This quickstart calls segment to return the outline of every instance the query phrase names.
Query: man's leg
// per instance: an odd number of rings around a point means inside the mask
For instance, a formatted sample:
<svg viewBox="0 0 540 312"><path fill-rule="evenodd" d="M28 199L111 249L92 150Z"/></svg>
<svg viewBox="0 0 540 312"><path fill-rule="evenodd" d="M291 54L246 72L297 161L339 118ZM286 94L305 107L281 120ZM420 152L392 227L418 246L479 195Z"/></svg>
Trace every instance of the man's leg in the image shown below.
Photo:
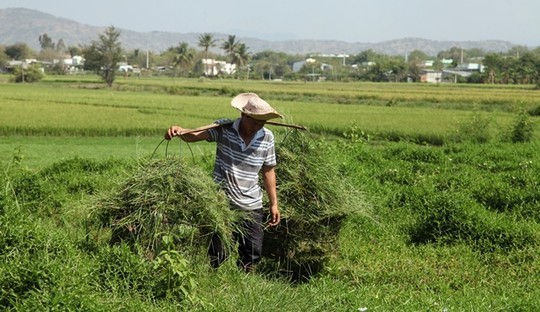
<svg viewBox="0 0 540 312"><path fill-rule="evenodd" d="M211 240L208 250L208 254L210 259L210 263L213 269L214 268L218 268L226 259L227 261L228 256L227 252L224 247L221 239L218 234L214 233Z"/></svg>
<svg viewBox="0 0 540 312"><path fill-rule="evenodd" d="M251 211L249 210L250 218L246 219L242 224L243 235L238 235L237 239L239 245L238 249L239 253L239 258L238 265L246 271L248 272L252 269L254 265L260 261L262 252L263 236L263 216L262 209Z"/></svg>

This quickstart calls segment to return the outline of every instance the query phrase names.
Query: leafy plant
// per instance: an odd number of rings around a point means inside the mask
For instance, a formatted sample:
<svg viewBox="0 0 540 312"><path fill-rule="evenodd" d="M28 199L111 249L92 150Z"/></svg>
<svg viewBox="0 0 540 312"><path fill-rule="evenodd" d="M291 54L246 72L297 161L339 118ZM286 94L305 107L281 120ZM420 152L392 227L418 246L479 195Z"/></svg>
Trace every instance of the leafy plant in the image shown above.
<svg viewBox="0 0 540 312"><path fill-rule="evenodd" d="M14 75L13 78L14 82L21 83L32 83L37 82L44 78L44 74L40 66L36 64L34 64L25 68L23 67L19 67L15 68L13 75Z"/></svg>
<svg viewBox="0 0 540 312"><path fill-rule="evenodd" d="M103 33L99 35L99 40L93 41L91 45L85 48L83 52L85 56L85 68L92 70L99 74L105 83L110 87L111 87L115 79L118 68L118 64L122 56L122 48L119 39L120 35L120 31L113 26L109 26Z"/></svg>
<svg viewBox="0 0 540 312"><path fill-rule="evenodd" d="M163 242L167 249L162 250L153 262L153 270L157 280L157 288L159 291L159 297L168 298L178 298L182 299L186 298L192 301L195 300L192 293L197 284L195 278L194 272L190 269L188 260L183 257L180 252L174 249L174 239L170 236L162 236Z"/></svg>
<svg viewBox="0 0 540 312"><path fill-rule="evenodd" d="M476 112L468 121L460 122L453 136L453 141L460 142L485 143L489 141L492 137L490 130L490 127L493 121L494 120L487 115L483 115Z"/></svg>
<svg viewBox="0 0 540 312"><path fill-rule="evenodd" d="M435 243L452 244L462 242L469 244L479 251L488 252L499 250L508 251L516 248L519 249L538 244L538 236L525 225L515 223L510 218L496 217L469 198L460 194L451 193L447 194L438 194L428 193L423 198L423 208L419 219L410 231L412 243Z"/></svg>
<svg viewBox="0 0 540 312"><path fill-rule="evenodd" d="M537 106L533 108L532 108L528 111L529 115L534 116L540 116L540 105Z"/></svg>
<svg viewBox="0 0 540 312"><path fill-rule="evenodd" d="M121 244L114 246L102 246L95 255L95 261L97 268L95 276L101 286L108 291L120 294L126 294L134 292L153 297L160 297L155 295L156 285L156 281L151 263L133 251L130 247L125 244Z"/></svg>
<svg viewBox="0 0 540 312"><path fill-rule="evenodd" d="M349 130L343 133L343 137L344 137L349 140L353 143L360 142L366 142L370 141L370 135L364 131L360 129L357 125L353 125Z"/></svg>
<svg viewBox="0 0 540 312"><path fill-rule="evenodd" d="M532 140L534 130L533 125L529 117L526 113L522 112L518 114L518 115L515 121L511 134L510 138L512 142L516 143L529 142Z"/></svg>

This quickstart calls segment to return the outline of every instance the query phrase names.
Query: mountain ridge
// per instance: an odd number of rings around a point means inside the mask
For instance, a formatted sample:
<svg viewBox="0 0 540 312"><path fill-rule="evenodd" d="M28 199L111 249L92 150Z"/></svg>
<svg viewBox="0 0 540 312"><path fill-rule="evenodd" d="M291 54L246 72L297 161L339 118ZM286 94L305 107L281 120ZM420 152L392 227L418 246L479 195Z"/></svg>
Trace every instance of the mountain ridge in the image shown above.
<svg viewBox="0 0 540 312"><path fill-rule="evenodd" d="M442 41L419 38L406 38L383 41L374 43L364 42L348 42L336 40L318 40L308 39L286 40L266 40L258 38L237 36L237 39L246 44L250 52L257 53L266 50L300 55L317 54L344 54L355 55L363 51L371 49L376 52L391 55L403 55L414 50L419 50L429 55L435 56L439 52L455 47L466 49L478 48L488 52L505 52L517 44L501 40L463 41ZM80 23L69 19L30 9L22 8L0 9L0 45L9 45L17 43L25 43L36 51L40 49L38 37L45 33L55 41L62 39L67 46L89 45L92 40L97 40L99 35L109 26L93 26ZM199 33L181 33L160 31L140 32L117 28L121 33L120 40L123 47L128 50L138 49L160 52L181 42L186 42L193 47L197 48ZM225 40L229 34L213 33L215 40ZM223 53L219 48L214 48L214 52Z"/></svg>

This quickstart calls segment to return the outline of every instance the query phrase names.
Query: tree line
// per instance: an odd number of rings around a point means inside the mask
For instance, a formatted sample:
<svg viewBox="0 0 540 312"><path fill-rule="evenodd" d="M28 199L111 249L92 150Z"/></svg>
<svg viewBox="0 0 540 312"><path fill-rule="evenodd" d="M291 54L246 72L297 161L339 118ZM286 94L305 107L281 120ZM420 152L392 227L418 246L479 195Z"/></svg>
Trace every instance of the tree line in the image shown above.
<svg viewBox="0 0 540 312"><path fill-rule="evenodd" d="M197 47L191 47L186 41L170 47L166 51L158 53L136 49L129 51L122 48L120 40L121 33L112 25L89 44L84 46L66 46L61 38L56 42L45 33L38 37L42 49L37 53L23 43L0 47L0 66L4 68L8 61L35 58L53 64L48 68L49 72L63 74L65 70L61 63L53 63L53 60L63 59L65 55L81 55L85 58L84 69L97 72L109 86L117 75L119 62L125 62L150 74L170 75L176 77L195 77L208 76L210 64L201 62L205 58L234 64L236 70L226 77L245 79L321 80L344 81L401 82L419 81L421 73L427 69L438 71L455 68L462 63L475 63L482 64L485 70L457 80L464 83L512 84L533 84L540 88L540 48L530 49L524 46L516 46L505 52L486 52L481 49L465 49L454 47L432 56L418 50L411 51L406 55L387 55L368 50L349 56L309 55L294 55L269 50L251 54L248 46L237 39L235 35L230 35L224 40L219 40L211 33L200 34ZM296 62L305 63L295 72L292 65ZM220 48L224 53L215 53L216 48ZM426 61L432 61L430 66L426 67ZM312 62L304 62L307 58Z"/></svg>

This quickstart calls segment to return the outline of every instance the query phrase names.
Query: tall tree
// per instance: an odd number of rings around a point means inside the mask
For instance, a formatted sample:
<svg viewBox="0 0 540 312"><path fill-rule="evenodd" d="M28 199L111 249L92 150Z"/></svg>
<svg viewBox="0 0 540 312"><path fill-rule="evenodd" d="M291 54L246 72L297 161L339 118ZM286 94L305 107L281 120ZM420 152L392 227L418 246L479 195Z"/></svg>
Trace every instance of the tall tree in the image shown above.
<svg viewBox="0 0 540 312"><path fill-rule="evenodd" d="M50 48L50 49L54 49L55 47L55 45L51 37L48 36L47 33L42 34L44 35L40 35L38 39L39 39L40 45L42 50Z"/></svg>
<svg viewBox="0 0 540 312"><path fill-rule="evenodd" d="M512 47L508 50L507 55L510 56L518 58L521 56L522 56L528 52L529 50L527 46L519 45L517 45Z"/></svg>
<svg viewBox="0 0 540 312"><path fill-rule="evenodd" d="M269 50L267 50L251 55L250 64L251 62L253 66L253 74L262 78L260 79L268 79L283 78L287 74L289 74L292 70L289 64L294 62L297 58L302 56L290 56L283 52L276 52Z"/></svg>
<svg viewBox="0 0 540 312"><path fill-rule="evenodd" d="M194 56L194 52L191 48L190 50L188 43L184 42L180 42L179 46L173 48L175 55L173 59L173 66L175 69L179 69L180 71L184 71L191 67Z"/></svg>
<svg viewBox="0 0 540 312"><path fill-rule="evenodd" d="M244 43L238 43L232 55L232 64L235 64L239 70L243 69L246 66L250 59L250 54L247 47Z"/></svg>
<svg viewBox="0 0 540 312"><path fill-rule="evenodd" d="M456 65L465 62L467 62L468 58L468 54L467 51L462 48L458 47L453 47L448 50L442 51L439 52L437 56L440 59L452 59L454 64Z"/></svg>
<svg viewBox="0 0 540 312"><path fill-rule="evenodd" d="M250 59L250 55L247 46L239 41L237 41L235 35L229 35L227 40L223 43L221 47L228 55L232 64L235 64L239 70L245 67Z"/></svg>
<svg viewBox="0 0 540 312"><path fill-rule="evenodd" d="M354 56L353 61L355 63L360 63L360 64L368 62L374 62L379 58L381 57L381 54L379 54L370 49L369 50L365 50L359 53L358 55Z"/></svg>
<svg viewBox="0 0 540 312"><path fill-rule="evenodd" d="M525 52L520 58L516 65L519 76L520 83L524 83L528 84L533 83L540 87L540 57L531 52Z"/></svg>
<svg viewBox="0 0 540 312"><path fill-rule="evenodd" d="M1 45L0 46L0 67L5 67L3 66L7 63L8 59L7 55L5 53L5 47Z"/></svg>
<svg viewBox="0 0 540 312"><path fill-rule="evenodd" d="M66 51L66 46L63 40L64 39L59 39L56 45L56 50L61 53L65 53Z"/></svg>
<svg viewBox="0 0 540 312"><path fill-rule="evenodd" d="M432 58L424 52L420 50L414 50L410 52L407 57L408 58L407 61L410 62L418 63L423 62Z"/></svg>
<svg viewBox="0 0 540 312"><path fill-rule="evenodd" d="M82 51L81 47L77 46L69 46L67 49L67 53L68 51L71 57L72 57L81 55Z"/></svg>
<svg viewBox="0 0 540 312"><path fill-rule="evenodd" d="M43 33L45 34L39 36L39 40L41 47L39 54L39 59L43 61L48 61L57 65L55 66L59 68L64 67L62 63L55 63L60 60L64 58L65 49L65 45L63 39L59 39L57 44L54 43L52 38L47 35L47 33Z"/></svg>
<svg viewBox="0 0 540 312"><path fill-rule="evenodd" d="M239 43L236 39L236 36L234 35L229 35L227 40L221 45L221 47L230 57L232 59Z"/></svg>
<svg viewBox="0 0 540 312"><path fill-rule="evenodd" d="M107 84L109 87L113 85L118 67L118 62L120 62L123 54L120 42L119 43L120 31L116 30L114 26L110 26L99 36L99 40L93 41L91 45L83 50L85 61L85 68L87 69L96 71Z"/></svg>
<svg viewBox="0 0 540 312"><path fill-rule="evenodd" d="M23 43L18 43L8 46L6 46L4 52L8 57L14 60L21 60L29 58L33 55L33 52L27 44Z"/></svg>
<svg viewBox="0 0 540 312"><path fill-rule="evenodd" d="M204 33L199 36L199 39L198 46L203 48L204 52L204 57L207 61L208 55L209 49L216 46L217 41L218 40L214 39L213 34L209 33ZM205 70L204 74L207 75L208 73L208 65L209 64L205 63Z"/></svg>

